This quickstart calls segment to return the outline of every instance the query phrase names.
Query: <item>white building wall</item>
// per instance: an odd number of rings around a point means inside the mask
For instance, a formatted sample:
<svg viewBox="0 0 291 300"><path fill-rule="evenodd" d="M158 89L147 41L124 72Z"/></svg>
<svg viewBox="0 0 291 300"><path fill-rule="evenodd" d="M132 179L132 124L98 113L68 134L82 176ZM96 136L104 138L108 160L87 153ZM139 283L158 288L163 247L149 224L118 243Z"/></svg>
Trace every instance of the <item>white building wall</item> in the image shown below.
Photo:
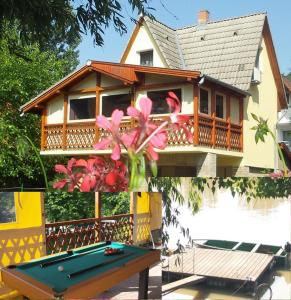
<svg viewBox="0 0 291 300"><path fill-rule="evenodd" d="M142 51L153 50L153 66L156 67L167 67L167 65L154 41L151 37L147 28L145 24L140 27L140 28L136 37L126 58L125 61L126 64L131 64L140 65L140 57L139 53Z"/></svg>

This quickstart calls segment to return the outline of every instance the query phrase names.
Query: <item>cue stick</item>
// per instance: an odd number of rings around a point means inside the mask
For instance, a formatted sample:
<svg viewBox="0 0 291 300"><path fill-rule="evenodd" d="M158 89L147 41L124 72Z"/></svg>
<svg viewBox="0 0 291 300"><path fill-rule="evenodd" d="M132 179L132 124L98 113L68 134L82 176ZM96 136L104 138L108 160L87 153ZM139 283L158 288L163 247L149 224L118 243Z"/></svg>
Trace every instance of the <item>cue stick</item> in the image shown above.
<svg viewBox="0 0 291 300"><path fill-rule="evenodd" d="M101 267L105 265L113 263L127 257L133 255L134 253L132 252L130 252L128 253L118 257L105 262L100 263L90 267L77 271L73 273L68 274L67 277L70 278L80 275L88 271L90 271L97 268Z"/></svg>
<svg viewBox="0 0 291 300"><path fill-rule="evenodd" d="M78 258L85 255L89 254L95 251L99 248L109 245L107 242L106 242L97 246L93 249L85 252L80 253L80 254L73 256L74 252L72 250L69 254L68 252L69 256L68 256L54 260L45 263L41 263L40 266L42 268L44 268L48 266L56 264L60 262L66 261L72 259Z"/></svg>

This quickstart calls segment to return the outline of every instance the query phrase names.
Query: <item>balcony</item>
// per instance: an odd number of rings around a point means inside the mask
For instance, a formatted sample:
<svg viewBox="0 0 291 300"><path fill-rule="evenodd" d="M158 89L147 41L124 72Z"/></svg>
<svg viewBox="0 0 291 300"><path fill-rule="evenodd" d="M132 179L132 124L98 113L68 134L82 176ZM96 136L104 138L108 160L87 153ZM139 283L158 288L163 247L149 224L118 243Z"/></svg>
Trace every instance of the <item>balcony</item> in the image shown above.
<svg viewBox="0 0 291 300"><path fill-rule="evenodd" d="M198 146L208 147L225 150L236 151L243 151L242 138L243 131L241 125L235 124L222 119L204 114L198 114L198 117L196 121L194 115L189 115L190 119L189 124L187 125L194 137L194 143L191 145L182 131L175 131L170 133L168 141L168 148L173 148L181 146ZM42 151L65 150L93 150L93 145L103 138L108 135L108 132L96 126L95 122L78 122L76 123L43 125L42 139L42 143L41 147ZM121 124L120 131L123 132L131 128L135 125L133 120L128 119L123 121ZM152 119L157 125L163 122L166 117L162 116L160 117L153 117Z"/></svg>
<svg viewBox="0 0 291 300"><path fill-rule="evenodd" d="M129 243L133 243L133 214L124 214L120 215L116 215L108 217L94 218L85 219L68 221L45 224L46 246L47 254L59 253L60 252L96 243L100 241L104 241L108 240Z"/></svg>

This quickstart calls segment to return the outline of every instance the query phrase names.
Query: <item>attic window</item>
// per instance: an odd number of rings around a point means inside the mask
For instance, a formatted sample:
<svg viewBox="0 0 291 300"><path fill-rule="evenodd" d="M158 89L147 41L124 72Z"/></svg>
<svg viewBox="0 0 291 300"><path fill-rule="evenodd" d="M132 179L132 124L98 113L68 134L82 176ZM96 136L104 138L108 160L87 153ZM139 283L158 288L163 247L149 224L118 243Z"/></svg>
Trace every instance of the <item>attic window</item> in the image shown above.
<svg viewBox="0 0 291 300"><path fill-rule="evenodd" d="M150 51L146 51L140 52L140 65L145 66L153 66L153 50L148 50Z"/></svg>
<svg viewBox="0 0 291 300"><path fill-rule="evenodd" d="M5 223L9 223L16 222L16 213L15 208L14 193L12 192L0 192L0 224Z"/></svg>

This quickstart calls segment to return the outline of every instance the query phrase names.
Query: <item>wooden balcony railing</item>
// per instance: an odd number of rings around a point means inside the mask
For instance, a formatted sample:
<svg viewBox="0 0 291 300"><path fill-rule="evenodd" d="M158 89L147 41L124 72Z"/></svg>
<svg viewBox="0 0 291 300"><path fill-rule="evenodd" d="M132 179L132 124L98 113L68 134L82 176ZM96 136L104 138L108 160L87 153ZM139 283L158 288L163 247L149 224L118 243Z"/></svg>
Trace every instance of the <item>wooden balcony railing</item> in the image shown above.
<svg viewBox="0 0 291 300"><path fill-rule="evenodd" d="M87 150L92 149L94 144L102 138L108 135L108 132L100 128L96 127L95 122L80 122L76 123L71 123L67 124L65 130L62 124L55 124L45 125L42 133L43 135L43 141L42 150ZM190 116L190 120L187 126L190 131L194 136L196 127L198 129L197 145L235 151L243 151L242 140L242 126L237 124L231 123L219 118L213 117L203 114L198 114L198 126L195 126L193 114ZM169 147L185 146L191 146L183 131L171 131L169 135L168 144ZM119 130L123 132L134 126L134 122L128 119L123 121ZM162 116L160 117L154 117L153 120L156 124L160 124L166 117Z"/></svg>
<svg viewBox="0 0 291 300"><path fill-rule="evenodd" d="M84 219L78 220L68 221L45 224L46 244L47 253L49 254L56 253L95 243L99 241L104 241L108 240L128 243L132 243L133 239L133 214L124 214L122 215L117 215L108 217Z"/></svg>

